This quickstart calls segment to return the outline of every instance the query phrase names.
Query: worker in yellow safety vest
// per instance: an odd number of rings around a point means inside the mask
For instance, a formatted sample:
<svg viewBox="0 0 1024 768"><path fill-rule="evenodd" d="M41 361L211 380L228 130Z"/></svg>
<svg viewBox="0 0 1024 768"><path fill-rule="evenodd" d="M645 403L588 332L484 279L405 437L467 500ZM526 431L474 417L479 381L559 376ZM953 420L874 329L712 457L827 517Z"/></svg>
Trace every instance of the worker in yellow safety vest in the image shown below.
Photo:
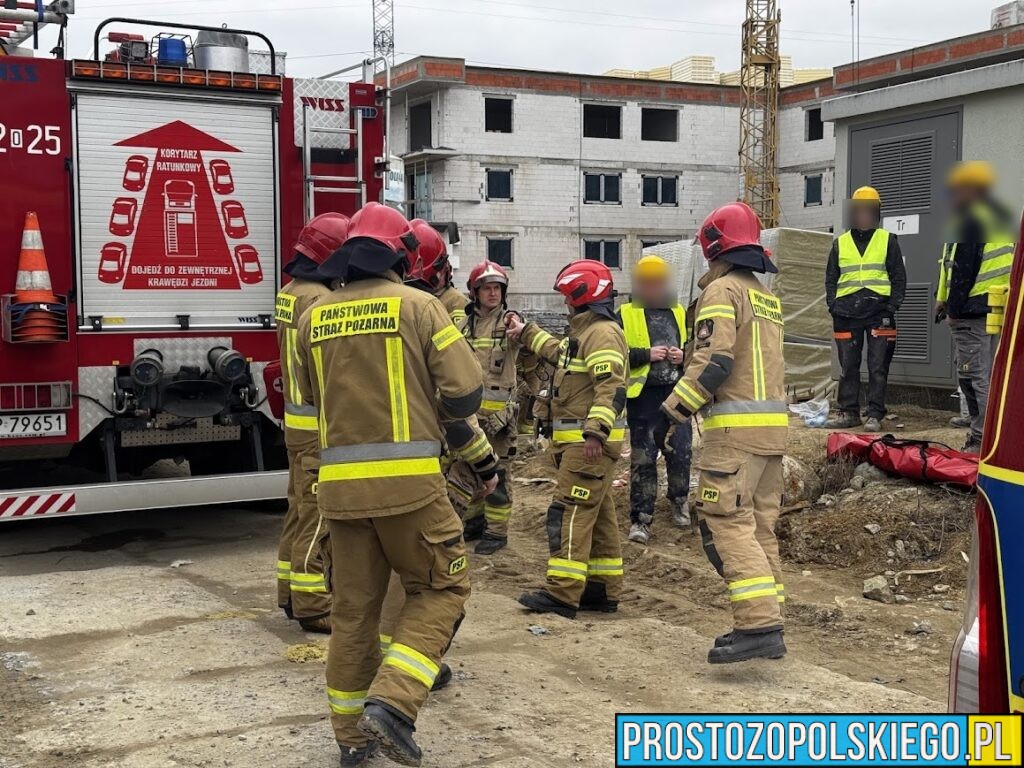
<svg viewBox="0 0 1024 768"><path fill-rule="evenodd" d="M955 344L959 386L966 400L971 421L970 430L964 450L974 452L979 451L985 418L992 365L999 335L987 333L986 316L989 311L989 293L1006 291L1013 263L1015 243L1011 214L993 195L996 178L992 165L981 161L967 161L953 167L947 181L952 213L948 236L940 259L936 311L936 321L946 318Z"/></svg>
<svg viewBox="0 0 1024 768"><path fill-rule="evenodd" d="M703 413L703 450L699 466L701 472L696 501L705 553L727 585L733 617L733 630L718 637L707 658L713 665L757 658L781 658L786 652L781 611L784 595L778 545L774 529L780 510L783 484L782 459L786 445L788 418L784 379L782 306L777 297L761 284L756 274L778 271L760 244L760 224L754 211L740 202L725 205L709 215L697 234L710 270L698 282L703 291L696 308L693 354L662 410L672 424L682 424L699 412ZM666 450L671 450L671 427L661 441Z"/></svg>
<svg viewBox="0 0 1024 768"><path fill-rule="evenodd" d="M886 392L890 366L896 347L897 333L896 314L904 299L906 288L906 269L896 236L881 227L881 199L876 189L867 186L856 189L848 203L847 215L851 228L834 241L827 259L825 283L827 305L833 319L833 333L841 369L837 400L839 412L828 421L828 428L846 429L860 425L861 362L867 346L867 419L864 425L868 432L879 432L886 413Z"/></svg>
<svg viewBox="0 0 1024 768"><path fill-rule="evenodd" d="M624 331L628 350L629 376L627 388L627 419L631 445L630 522L629 540L646 545L650 539L658 487L657 462L660 451L653 430L662 421L659 409L680 377L684 360L683 348L687 341L686 315L672 284L672 274L669 265L657 255L650 254L642 257L635 265L632 275L632 300L619 308L618 315ZM669 499L674 524L682 529L690 526L690 514L688 501L692 446L692 427L688 421L675 430L671 452L665 455Z"/></svg>
<svg viewBox="0 0 1024 768"><path fill-rule="evenodd" d="M317 269L346 239L350 219L338 213L325 213L310 220L300 233L293 248L294 256L283 270L292 279L276 294L275 311L285 404L284 432L289 464L288 507L279 544L277 567L278 603L288 616L297 620L305 631L330 633L331 600L321 550L327 535L327 527L320 518L314 492L319 459L317 409L303 403L296 372L299 365L297 339L299 321L303 313L318 300L331 292Z"/></svg>

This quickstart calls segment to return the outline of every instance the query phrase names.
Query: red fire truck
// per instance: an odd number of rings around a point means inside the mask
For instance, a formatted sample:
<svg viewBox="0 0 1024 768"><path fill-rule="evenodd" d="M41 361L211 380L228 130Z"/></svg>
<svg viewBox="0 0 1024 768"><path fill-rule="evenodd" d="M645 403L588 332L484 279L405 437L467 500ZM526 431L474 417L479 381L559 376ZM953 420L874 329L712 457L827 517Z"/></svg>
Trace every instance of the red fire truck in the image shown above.
<svg viewBox="0 0 1024 768"><path fill-rule="evenodd" d="M280 60L268 38L256 32L113 18L96 29L92 58L71 60L0 54L0 289L4 329L0 347L0 521L279 498L284 495L286 476L280 422L273 302L295 239L308 216L332 210L350 215L368 200L380 200L386 168L385 90L367 82L288 78L276 71ZM259 73L244 66L211 68L188 41L205 33L220 39L259 39L269 51L269 73ZM28 303L16 288L28 213L39 225L24 242L42 243L55 301ZM162 30L150 41L135 32L104 32L121 24ZM0 23L0 41L10 53L10 27ZM103 40L117 44L113 52L101 53Z"/></svg>

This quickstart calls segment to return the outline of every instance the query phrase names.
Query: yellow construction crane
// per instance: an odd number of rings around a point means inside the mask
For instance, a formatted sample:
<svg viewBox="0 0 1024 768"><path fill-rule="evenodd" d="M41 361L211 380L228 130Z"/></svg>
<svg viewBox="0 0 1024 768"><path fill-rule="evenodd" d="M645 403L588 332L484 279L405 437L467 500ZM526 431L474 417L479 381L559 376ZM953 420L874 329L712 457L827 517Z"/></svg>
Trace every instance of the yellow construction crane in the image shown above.
<svg viewBox="0 0 1024 768"><path fill-rule="evenodd" d="M778 140L778 112L780 81L779 29L781 17L776 0L746 0L746 16L743 25L741 76L742 100L740 119L741 127L739 156L744 185L743 198L758 215L764 228L778 226L780 212L777 156Z"/></svg>

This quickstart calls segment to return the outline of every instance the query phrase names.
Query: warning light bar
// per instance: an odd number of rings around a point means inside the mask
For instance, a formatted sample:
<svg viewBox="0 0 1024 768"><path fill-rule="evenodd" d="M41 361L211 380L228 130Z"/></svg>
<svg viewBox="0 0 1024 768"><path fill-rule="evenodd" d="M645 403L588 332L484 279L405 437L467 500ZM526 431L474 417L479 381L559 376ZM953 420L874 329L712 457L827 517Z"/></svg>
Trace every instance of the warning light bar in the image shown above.
<svg viewBox="0 0 1024 768"><path fill-rule="evenodd" d="M75 60L72 64L72 77L78 78L195 87L206 87L233 90L279 93L282 89L282 76L274 75L195 69L140 63L82 60Z"/></svg>

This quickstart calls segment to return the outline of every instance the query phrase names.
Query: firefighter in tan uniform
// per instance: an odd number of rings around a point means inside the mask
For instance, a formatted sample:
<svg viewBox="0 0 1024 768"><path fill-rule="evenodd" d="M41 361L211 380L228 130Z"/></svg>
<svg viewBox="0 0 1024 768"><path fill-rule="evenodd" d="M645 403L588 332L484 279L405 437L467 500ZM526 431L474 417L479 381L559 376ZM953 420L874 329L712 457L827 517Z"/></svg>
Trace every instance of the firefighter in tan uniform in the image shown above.
<svg viewBox="0 0 1024 768"><path fill-rule="evenodd" d="M703 291L696 308L694 350L683 375L661 409L673 422L681 424L699 411L704 414L700 485L696 494L705 553L727 584L733 615L734 630L717 638L707 660L714 664L758 658L781 658L786 652L781 611L784 594L774 527L779 514L783 482L782 463L788 425L784 377L782 309L779 300L759 282L755 273L778 272L759 243L760 225L755 213L743 203L732 203L715 210L702 225L698 238L711 267L699 283ZM662 444L669 445L669 433Z"/></svg>
<svg viewBox="0 0 1024 768"><path fill-rule="evenodd" d="M518 435L518 391L520 364L531 369L536 366L536 357L523 348L520 342L509 338L506 330L508 275L501 267L486 260L471 270L467 285L473 299L467 308L467 316L458 326L470 344L482 369L484 386L483 402L477 417L499 461L498 484L493 493L486 497L471 500L464 515L466 539L480 538L473 552L489 556L507 545L508 526L513 504L511 485L511 458L515 455Z"/></svg>
<svg viewBox="0 0 1024 768"><path fill-rule="evenodd" d="M563 295L570 310L569 336L559 341L533 323L525 324L513 315L508 315L508 336L521 338L525 347L556 366L550 403L552 445L558 472L554 497L546 515L550 555L545 589L520 595L519 602L533 612L549 612L573 619L578 610L616 612L623 576L621 544L611 489L615 463L621 454L625 423L627 346L614 312L612 275L606 266L593 260L580 260L567 265L556 278L555 289Z"/></svg>
<svg viewBox="0 0 1024 768"><path fill-rule="evenodd" d="M284 429L289 465L288 508L280 541L277 566L278 605L307 631L330 633L331 600L320 551L327 531L319 516L314 491L319 455L316 409L303 403L296 374L298 324L303 313L319 299L330 292L317 272L318 267L346 240L349 219L339 213L326 213L312 219L300 233L294 247L294 257L283 270L293 278L276 294L275 311L285 402Z"/></svg>
<svg viewBox="0 0 1024 768"><path fill-rule="evenodd" d="M461 521L449 503L440 466L442 439L458 450L477 436L464 422L479 410L483 385L471 350L438 300L401 282L416 243L408 222L395 210L371 202L353 217L346 244L322 265L320 273L344 280L344 285L319 301L301 318L299 329L300 387L304 403L317 408L320 452L317 499L321 514L328 520L332 552L332 630L327 667L327 689L335 735L342 748L342 765L362 765L379 744L390 759L404 765L420 765L421 753L413 738L415 719L439 673L442 657L464 615L463 609L470 590ZM392 569L399 575L407 596L383 658L378 633L381 610ZM496 461L492 456L484 473L494 486Z"/></svg>
<svg viewBox="0 0 1024 768"><path fill-rule="evenodd" d="M453 271L444 241L438 233L437 237L441 245L440 249L428 246L431 260L423 264L420 276L425 282L424 287L436 296L445 307L454 322L458 324L465 319L469 299L453 286ZM418 231L423 232L428 228L437 234L427 221L421 219L414 219L410 222L414 232ZM430 241L432 246L433 240L431 236Z"/></svg>

